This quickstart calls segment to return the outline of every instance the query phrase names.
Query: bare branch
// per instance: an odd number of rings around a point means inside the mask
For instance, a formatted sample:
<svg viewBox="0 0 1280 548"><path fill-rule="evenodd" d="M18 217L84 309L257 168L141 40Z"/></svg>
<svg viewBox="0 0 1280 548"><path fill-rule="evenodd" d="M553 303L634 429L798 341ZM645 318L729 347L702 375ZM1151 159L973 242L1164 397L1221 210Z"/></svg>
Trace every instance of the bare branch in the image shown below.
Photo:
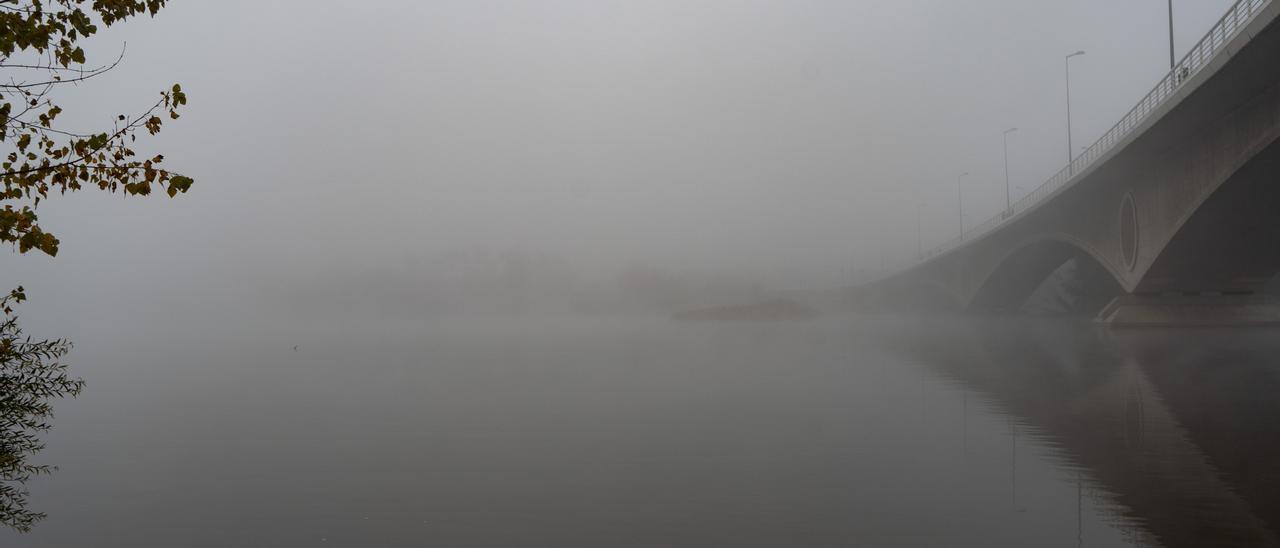
<svg viewBox="0 0 1280 548"><path fill-rule="evenodd" d="M23 89L48 85L64 84L85 81L105 73L117 67L123 59L125 53L123 47L121 53L113 63L97 69L80 71L80 75L74 78L66 79L57 78L47 81L30 83L0 84L0 88L15 89Z"/></svg>

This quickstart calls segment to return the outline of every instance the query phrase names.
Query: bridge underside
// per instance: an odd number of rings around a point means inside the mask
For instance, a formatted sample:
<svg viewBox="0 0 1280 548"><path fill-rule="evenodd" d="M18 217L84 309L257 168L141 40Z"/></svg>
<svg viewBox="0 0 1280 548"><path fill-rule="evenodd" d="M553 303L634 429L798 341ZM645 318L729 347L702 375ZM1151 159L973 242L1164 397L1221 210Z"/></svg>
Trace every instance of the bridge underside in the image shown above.
<svg viewBox="0 0 1280 548"><path fill-rule="evenodd" d="M992 312L1010 311L1042 315L1094 315L1115 298L1124 294L1124 290L1110 273L1088 254L1070 246L1054 242L1041 246L1049 248L1033 253L1048 259L1021 271L1028 274L1022 281L1017 280L1019 269L1008 269L993 277L969 306L969 310ZM1047 275L1041 274L1051 265L1058 265Z"/></svg>
<svg viewBox="0 0 1280 548"><path fill-rule="evenodd" d="M1178 294L1190 295L1208 293L1247 294L1260 293L1280 269L1280 142L1273 142L1208 198L1177 232L1148 270L1132 293L1141 295Z"/></svg>
<svg viewBox="0 0 1280 548"><path fill-rule="evenodd" d="M1007 259L989 277L967 304L967 309L975 311L1000 312L1033 311L1043 313L1094 314L1113 298L1123 293L1123 289L1111 274L1090 255L1074 245L1054 240L1045 240L1021 248Z"/></svg>

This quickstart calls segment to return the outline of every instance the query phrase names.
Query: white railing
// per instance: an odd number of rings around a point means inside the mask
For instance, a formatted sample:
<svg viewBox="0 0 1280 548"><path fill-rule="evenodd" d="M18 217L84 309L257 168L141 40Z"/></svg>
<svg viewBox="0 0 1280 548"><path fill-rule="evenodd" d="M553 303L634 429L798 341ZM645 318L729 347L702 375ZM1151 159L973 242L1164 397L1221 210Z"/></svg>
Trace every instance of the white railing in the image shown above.
<svg viewBox="0 0 1280 548"><path fill-rule="evenodd" d="M1063 168L1035 189L1012 204L1011 210L1004 211L976 226L963 231L963 236L956 237L932 249L907 267L914 266L983 236L1017 215L1039 204L1079 174L1086 170L1127 138L1177 91L1181 84L1199 72L1212 59L1273 0L1238 0L1228 11L1161 81L1118 122L1100 138Z"/></svg>

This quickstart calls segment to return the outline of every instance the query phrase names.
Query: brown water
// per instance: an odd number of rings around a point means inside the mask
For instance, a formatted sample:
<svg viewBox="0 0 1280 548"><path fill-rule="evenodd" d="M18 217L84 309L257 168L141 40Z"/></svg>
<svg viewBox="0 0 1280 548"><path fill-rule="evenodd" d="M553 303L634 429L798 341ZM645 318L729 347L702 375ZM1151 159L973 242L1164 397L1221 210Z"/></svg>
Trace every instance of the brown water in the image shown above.
<svg viewBox="0 0 1280 548"><path fill-rule="evenodd" d="M56 423L38 460L61 468L30 483L32 508L50 514L30 535L0 532L2 546L1210 546L1280 545L1280 331L1214 330L1103 333L1086 324L1051 321L968 321L834 318L780 323L687 323L658 318L454 319L392 322L304 319L186 332L177 325L81 333L73 359L89 384L80 399L57 402Z"/></svg>

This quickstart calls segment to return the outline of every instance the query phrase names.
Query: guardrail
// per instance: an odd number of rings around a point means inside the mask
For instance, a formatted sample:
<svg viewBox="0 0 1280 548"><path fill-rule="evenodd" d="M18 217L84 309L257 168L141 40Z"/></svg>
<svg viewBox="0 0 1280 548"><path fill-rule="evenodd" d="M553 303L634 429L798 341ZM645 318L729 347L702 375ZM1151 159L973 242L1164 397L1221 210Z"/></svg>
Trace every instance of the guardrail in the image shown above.
<svg viewBox="0 0 1280 548"><path fill-rule="evenodd" d="M1274 0L1238 0L1211 29L1152 90L1117 123L1100 138L1067 165L1031 192L1013 203L1011 209L1003 211L980 224L964 231L963 235L951 239L932 249L905 268L910 268L985 235L1020 213L1036 206L1104 156L1122 142L1156 110L1175 94L1181 84L1199 72L1220 52L1222 47L1231 40Z"/></svg>

